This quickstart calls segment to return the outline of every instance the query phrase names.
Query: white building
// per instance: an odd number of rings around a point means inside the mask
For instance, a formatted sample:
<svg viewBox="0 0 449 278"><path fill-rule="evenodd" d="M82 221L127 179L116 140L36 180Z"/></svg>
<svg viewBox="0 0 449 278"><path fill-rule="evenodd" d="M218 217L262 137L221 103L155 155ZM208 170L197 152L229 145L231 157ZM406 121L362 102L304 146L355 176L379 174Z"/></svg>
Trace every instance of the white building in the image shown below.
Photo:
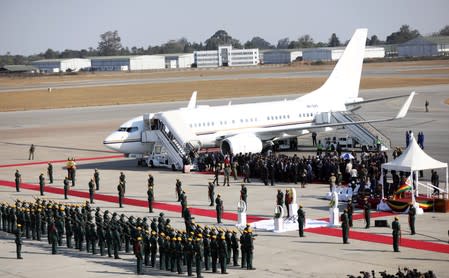
<svg viewBox="0 0 449 278"><path fill-rule="evenodd" d="M259 64L259 49L233 49L231 45L223 45L218 47L218 50L196 51L194 53L194 57L195 63L198 68L203 67L210 67L233 66L250 66Z"/></svg>
<svg viewBox="0 0 449 278"><path fill-rule="evenodd" d="M90 59L76 58L70 58L66 59L48 59L40 60L32 62L32 65L38 68L40 72L48 73L69 72L76 72L82 69L86 69L90 68L91 64Z"/></svg>
<svg viewBox="0 0 449 278"><path fill-rule="evenodd" d="M302 57L304 61L336 61L340 58L344 51L345 47L327 47L325 48L316 48L304 49ZM364 59L373 58L385 58L385 49L382 47L374 47L368 46L365 48Z"/></svg>
<svg viewBox="0 0 449 278"><path fill-rule="evenodd" d="M183 53L181 54L165 54L165 68L169 69L178 68L191 68L194 63L194 54L192 53Z"/></svg>
<svg viewBox="0 0 449 278"><path fill-rule="evenodd" d="M138 56L109 56L91 57L91 68L96 71L131 71L138 70L161 69L165 69L165 57L160 55L140 55Z"/></svg>
<svg viewBox="0 0 449 278"><path fill-rule="evenodd" d="M302 59L302 50L294 49L272 49L274 50L269 50L261 51L260 56L261 62L263 62L263 64L288 64L296 60L301 59Z"/></svg>
<svg viewBox="0 0 449 278"><path fill-rule="evenodd" d="M449 55L449 36L436 36L434 37L418 37L397 46L398 56L401 57L417 57L436 56Z"/></svg>

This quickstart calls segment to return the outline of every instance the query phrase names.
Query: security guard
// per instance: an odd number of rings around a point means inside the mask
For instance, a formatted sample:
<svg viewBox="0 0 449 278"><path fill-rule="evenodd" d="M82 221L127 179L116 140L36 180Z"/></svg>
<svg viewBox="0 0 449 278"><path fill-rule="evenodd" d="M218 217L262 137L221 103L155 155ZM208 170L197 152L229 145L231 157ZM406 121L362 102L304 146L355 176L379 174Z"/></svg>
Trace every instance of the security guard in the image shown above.
<svg viewBox="0 0 449 278"><path fill-rule="evenodd" d="M49 183L52 184L53 182L53 166L50 161L49 163L48 161L47 172L49 179Z"/></svg>
<svg viewBox="0 0 449 278"><path fill-rule="evenodd" d="M178 179L176 179L175 190L177 194L177 201L180 202L181 200L182 186L182 182Z"/></svg>
<svg viewBox="0 0 449 278"><path fill-rule="evenodd" d="M340 218L341 222L342 232L343 243L346 244L348 244L349 230L349 224L348 213L347 215L348 210L346 209L344 209L344 211Z"/></svg>
<svg viewBox="0 0 449 278"><path fill-rule="evenodd" d="M134 241L133 250L137 260L137 273L138 275L143 274L143 264L142 266L143 260L143 252L142 241L142 237L137 237Z"/></svg>
<svg viewBox="0 0 449 278"><path fill-rule="evenodd" d="M218 244L218 256L221 269L221 274L227 274L227 256L228 258L227 246L224 234L219 237Z"/></svg>
<svg viewBox="0 0 449 278"><path fill-rule="evenodd" d="M196 270L196 272L197 278L201 278L203 277L201 274L202 270L202 266L201 264L203 257L203 251L202 234L198 234L196 240L194 244L195 259L196 265L195 264Z"/></svg>
<svg viewBox="0 0 449 278"><path fill-rule="evenodd" d="M398 217L395 217L393 223L392 221L392 226L393 246L394 252L400 252L399 249L399 241L401 237L401 229L400 224L398 220Z"/></svg>
<svg viewBox="0 0 449 278"><path fill-rule="evenodd" d="M298 211L297 209L298 220L297 218L298 224L299 236L302 237L304 237L304 229L306 222L305 211L304 213L303 207L304 206L300 205Z"/></svg>
<svg viewBox="0 0 449 278"><path fill-rule="evenodd" d="M118 195L119 207L122 208L123 208L122 201L123 203L124 193L124 183L122 182L121 181L117 187Z"/></svg>
<svg viewBox="0 0 449 278"><path fill-rule="evenodd" d="M352 202L352 200L349 200L347 204L347 208L349 224L349 227L353 227L353 218L354 206Z"/></svg>
<svg viewBox="0 0 449 278"><path fill-rule="evenodd" d="M363 205L364 211L364 217L366 225L365 228L366 229L370 228L370 213L371 205L368 200L368 198L365 198L364 207Z"/></svg>
<svg viewBox="0 0 449 278"><path fill-rule="evenodd" d="M44 194L45 178L43 173L41 173L39 177L40 194L42 197Z"/></svg>
<svg viewBox="0 0 449 278"><path fill-rule="evenodd" d="M222 223L221 218L222 220L223 206L223 202L220 194L218 194L216 200L215 198L216 210L217 223Z"/></svg>
<svg viewBox="0 0 449 278"><path fill-rule="evenodd" d="M90 203L93 204L94 202L95 183L93 178L91 179L90 180L88 184L89 191L89 195Z"/></svg>
<svg viewBox="0 0 449 278"><path fill-rule="evenodd" d="M19 224L18 223L17 228L15 231L15 237L16 251L17 259L23 259L21 255L21 250L23 242L22 239L21 224Z"/></svg>
<svg viewBox="0 0 449 278"><path fill-rule="evenodd" d="M415 233L415 224L416 212L416 208L412 205L414 204L410 204L408 214L408 221L411 232L411 235L414 235Z"/></svg>
<svg viewBox="0 0 449 278"><path fill-rule="evenodd" d="M252 229L250 228L249 228L245 237L244 236L244 241L246 253L247 260L246 258L247 269L250 270L255 270L255 269L252 264L254 248Z"/></svg>
<svg viewBox="0 0 449 278"><path fill-rule="evenodd" d="M210 206L213 206L214 205L215 191L214 193L215 187L215 186L213 182L209 182L208 187L208 197L210 201Z"/></svg>
<svg viewBox="0 0 449 278"><path fill-rule="evenodd" d="M247 189L245 185L243 184L241 184L240 197L240 199L244 201L247 206Z"/></svg>
<svg viewBox="0 0 449 278"><path fill-rule="evenodd" d="M69 186L70 188L69 184L69 180L67 176L66 176L63 181L64 195L64 199L68 199L68 196Z"/></svg>
<svg viewBox="0 0 449 278"><path fill-rule="evenodd" d="M218 247L217 236L214 234L213 233L211 239L210 243L211 255L211 260L212 272L215 273L217 272L217 267L218 251Z"/></svg>
<svg viewBox="0 0 449 278"><path fill-rule="evenodd" d="M126 177L123 172L120 172L119 181L119 182L123 184L123 191L125 194L126 190Z"/></svg>
<svg viewBox="0 0 449 278"><path fill-rule="evenodd" d="M100 175L98 169L95 169L94 174L94 179L96 187L96 191L100 190L99 189L100 183Z"/></svg>
<svg viewBox="0 0 449 278"><path fill-rule="evenodd" d="M16 169L15 176L15 182L16 188L16 192L20 192L20 191L21 175L18 169Z"/></svg>
<svg viewBox="0 0 449 278"><path fill-rule="evenodd" d="M238 262L239 254L239 242L237 238L237 235L235 230L233 230L231 236L231 243L233 262L233 266L239 266Z"/></svg>
<svg viewBox="0 0 449 278"><path fill-rule="evenodd" d="M154 196L154 192L153 185L149 185L148 188L147 193L148 203L149 213L153 213L153 206Z"/></svg>
<svg viewBox="0 0 449 278"><path fill-rule="evenodd" d="M148 186L154 186L154 176L153 178L152 174L148 174Z"/></svg>

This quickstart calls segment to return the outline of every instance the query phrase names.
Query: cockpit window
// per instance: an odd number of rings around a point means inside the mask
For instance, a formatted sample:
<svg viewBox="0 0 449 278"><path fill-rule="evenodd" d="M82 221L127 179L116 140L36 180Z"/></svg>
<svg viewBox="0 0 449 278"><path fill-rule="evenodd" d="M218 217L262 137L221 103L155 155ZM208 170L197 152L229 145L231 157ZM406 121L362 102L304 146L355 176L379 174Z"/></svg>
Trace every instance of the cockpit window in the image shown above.
<svg viewBox="0 0 449 278"><path fill-rule="evenodd" d="M133 132L138 131L138 127L134 126L135 127L121 127L116 131L126 132L130 133Z"/></svg>

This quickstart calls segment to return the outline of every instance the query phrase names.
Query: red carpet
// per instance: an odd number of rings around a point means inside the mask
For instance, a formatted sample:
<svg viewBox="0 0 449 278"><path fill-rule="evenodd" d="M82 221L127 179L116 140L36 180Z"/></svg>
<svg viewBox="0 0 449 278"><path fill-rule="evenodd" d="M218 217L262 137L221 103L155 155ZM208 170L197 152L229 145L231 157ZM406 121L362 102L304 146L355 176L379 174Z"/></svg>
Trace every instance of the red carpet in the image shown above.
<svg viewBox="0 0 449 278"><path fill-rule="evenodd" d="M47 164L48 162L55 163L65 163L68 161L66 160L52 160L48 161L41 161L31 162L16 164L10 164L0 165L0 168L16 167L29 166L34 165ZM99 157L81 158L77 158L76 161L84 161L95 160L108 159L121 158L125 157L121 154L122 155L104 156Z"/></svg>
<svg viewBox="0 0 449 278"><path fill-rule="evenodd" d="M399 246L442 253L449 253L449 245L403 238ZM392 236L387 236L367 233L354 231L350 231L349 238L355 240L366 241L384 244L392 245ZM341 229L335 228L312 228L306 229L307 232L324 235L337 237L341 237ZM194 215L216 218L216 214L215 210L196 208L191 207L190 210L193 216ZM181 208L180 205L155 202L153 207L157 209L175 212L180 212ZM124 205L147 207L147 201L129 198L124 198ZM95 194L95 200L99 200L114 203L118 203L118 197L101 194ZM87 199L88 201L89 196L88 192L75 190L71 188L69 195ZM45 185L45 193L63 194L63 188ZM223 219L227 220L236 221L237 219L237 214L232 212L223 212ZM21 189L25 189L39 191L39 185L31 184L21 183ZM371 212L371 218L390 216L393 214L386 212ZM249 223L267 219L263 217L251 216L247 216L247 222ZM0 186L5 186L15 188L15 183L10 181L0 180ZM354 220L363 219L363 213L361 213L352 215ZM327 220L327 218L322 218L322 220Z"/></svg>
<svg viewBox="0 0 449 278"><path fill-rule="evenodd" d="M405 247L423 250L429 251L449 254L449 244L445 244L435 243L424 241L402 238L400 244L401 247ZM354 231L351 230L349 233L349 239L373 242L378 243L392 245L392 236L387 236L362 232ZM320 228L314 228L306 229L307 232L330 236L342 237L342 233L341 229L335 228L329 228L324 227Z"/></svg>
<svg viewBox="0 0 449 278"><path fill-rule="evenodd" d="M153 208L168 211L177 212L181 212L181 205L163 203L157 202L153 202ZM192 215L195 215L216 218L216 213L215 209L213 210L197 208L192 208L191 206L190 211ZM148 203L146 200L142 200L129 198L124 198L123 203L125 205L137 206L142 207L148 207ZM96 200L115 203L118 203L118 198L119 197L96 193L94 198ZM69 191L68 195L82 198L89 199L89 193L84 191L78 191L72 187ZM46 185L45 188L45 193L50 193L63 195L64 191L62 187L58 187ZM224 212L222 218L226 220L237 221L237 214L230 212ZM21 185L21 190L24 189L39 191L39 185L23 183ZM15 188L15 182L0 180L0 186L6 186L10 187ZM265 219L265 218L254 216L247 216L247 222L250 223L255 221L259 221Z"/></svg>

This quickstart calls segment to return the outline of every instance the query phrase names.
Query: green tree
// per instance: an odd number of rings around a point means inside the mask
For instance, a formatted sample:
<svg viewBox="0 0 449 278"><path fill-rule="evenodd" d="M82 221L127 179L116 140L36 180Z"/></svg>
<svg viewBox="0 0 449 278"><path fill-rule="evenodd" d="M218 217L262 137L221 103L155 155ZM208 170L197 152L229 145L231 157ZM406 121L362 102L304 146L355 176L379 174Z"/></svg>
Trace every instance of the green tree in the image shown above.
<svg viewBox="0 0 449 278"><path fill-rule="evenodd" d="M283 38L279 40L278 41L276 48L279 49L287 49L290 43L290 39L286 37L287 38Z"/></svg>
<svg viewBox="0 0 449 278"><path fill-rule="evenodd" d="M248 49L249 48L268 49L274 48L269 42L260 37L256 36L257 37L254 37L250 40L245 43L244 46L244 47Z"/></svg>
<svg viewBox="0 0 449 278"><path fill-rule="evenodd" d="M122 50L121 39L119 35L117 30L113 31L108 31L100 35L101 40L98 44L97 50L98 50L100 56L109 56L116 55L123 51Z"/></svg>
<svg viewBox="0 0 449 278"><path fill-rule="evenodd" d="M399 31L398 32L394 32L388 36L387 35L386 42L388 44L398 44L406 42L419 36L420 36L420 34L418 30L411 30L409 25L402 25Z"/></svg>
<svg viewBox="0 0 449 278"><path fill-rule="evenodd" d="M439 36L449 36L449 25L447 25L441 29L438 33Z"/></svg>
<svg viewBox="0 0 449 278"><path fill-rule="evenodd" d="M334 33L333 32L329 40L328 46L331 47L337 47L341 45L340 41L336 34Z"/></svg>
<svg viewBox="0 0 449 278"><path fill-rule="evenodd" d="M367 38L367 43L365 44L371 46L383 44L383 42L379 40L380 39L376 36L378 35L372 35L371 38Z"/></svg>
<svg viewBox="0 0 449 278"><path fill-rule="evenodd" d="M315 46L313 38L309 35L308 34L301 36L298 40L298 48L311 48Z"/></svg>
<svg viewBox="0 0 449 278"><path fill-rule="evenodd" d="M49 49L48 48L44 54L45 59L55 59L59 57L59 53L54 51L50 48Z"/></svg>
<svg viewBox="0 0 449 278"><path fill-rule="evenodd" d="M230 44L234 47L237 48L242 48L242 46L240 42L236 39L232 38L226 31L222 30L219 30L213 34L210 38L205 41L205 49L208 50L217 50L219 45Z"/></svg>

